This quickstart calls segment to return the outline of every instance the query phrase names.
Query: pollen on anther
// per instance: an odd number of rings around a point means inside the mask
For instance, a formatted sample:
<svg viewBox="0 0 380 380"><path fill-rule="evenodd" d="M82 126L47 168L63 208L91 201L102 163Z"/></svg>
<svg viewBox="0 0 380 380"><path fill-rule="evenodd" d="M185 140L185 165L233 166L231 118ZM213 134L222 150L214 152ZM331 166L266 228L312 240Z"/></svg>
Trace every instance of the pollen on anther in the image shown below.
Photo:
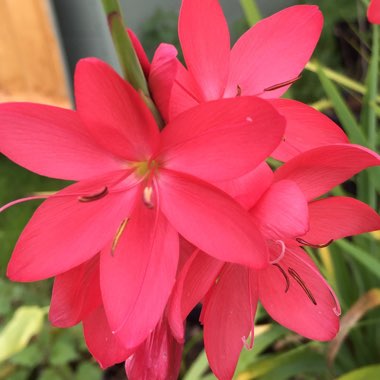
<svg viewBox="0 0 380 380"><path fill-rule="evenodd" d="M147 206L148 208L152 208L154 207L153 200L153 188L150 186L146 186L143 191L143 201L146 207Z"/></svg>
<svg viewBox="0 0 380 380"><path fill-rule="evenodd" d="M78 201L83 203L95 201L100 199L104 197L108 194L108 188L105 186L102 190L95 193L82 196L78 197Z"/></svg>

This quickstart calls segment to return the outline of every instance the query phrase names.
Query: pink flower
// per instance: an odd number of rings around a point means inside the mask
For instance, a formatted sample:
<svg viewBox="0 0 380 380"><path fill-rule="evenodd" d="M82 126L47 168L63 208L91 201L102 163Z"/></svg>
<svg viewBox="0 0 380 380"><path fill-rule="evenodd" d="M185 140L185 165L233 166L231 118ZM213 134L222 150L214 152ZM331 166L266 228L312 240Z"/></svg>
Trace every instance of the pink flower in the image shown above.
<svg viewBox="0 0 380 380"><path fill-rule="evenodd" d="M7 270L10 280L34 281L59 275L70 270L83 271L80 267L100 253L100 289L88 289L88 296L93 297L93 292L101 292L105 312L112 331L129 351L143 342L160 320L175 279L179 252L178 233L207 253L219 259L256 267L267 266L268 255L263 238L252 222L247 212L229 197L205 181L227 180L245 173L265 159L278 144L284 132L284 120L268 103L256 98L227 99L209 103L185 112L160 133L149 110L145 106L137 92L108 66L97 59L85 59L78 64L75 79L77 112L37 104L17 103L0 105L0 151L20 165L39 174L57 178L79 181L49 197L37 210L19 238Z"/></svg>
<svg viewBox="0 0 380 380"><path fill-rule="evenodd" d="M179 36L187 68L178 63L177 73L171 95L168 114L170 119L184 111L198 104L215 99L255 95L270 100L271 104L287 119L287 126L282 143L271 156L284 162L299 153L318 146L336 143L348 143L347 138L341 129L325 116L306 105L296 101L287 99L278 99L298 77L311 55L322 31L323 17L317 6L302 5L290 7L259 22L242 35L230 50L230 37L227 23L217 0L183 0L179 20Z"/></svg>
<svg viewBox="0 0 380 380"><path fill-rule="evenodd" d="M378 0L371 0L367 10L367 17L369 22L373 24L380 24L380 1Z"/></svg>
<svg viewBox="0 0 380 380"><path fill-rule="evenodd" d="M322 246L340 238L380 229L380 216L365 204L348 197L332 197L314 200L320 196L366 167L380 164L380 156L361 146L339 144L317 148L303 153L289 161L276 171L274 175L262 168L257 168L261 180L266 183L273 182L265 191L261 188L259 198L251 208L250 212L258 227L267 240L271 265L261 270L256 270L235 264L225 264L196 250L182 270L173 293L169 318L174 333L180 340L183 336L182 322L194 305L203 299L201 320L204 325L204 343L211 369L220 380L232 378L241 349L245 345L252 348L253 340L253 321L259 299L271 317L286 327L310 339L331 340L338 332L340 308L333 291L321 275L313 261L299 246ZM253 198L258 198L252 189ZM248 193L244 203L250 198Z"/></svg>

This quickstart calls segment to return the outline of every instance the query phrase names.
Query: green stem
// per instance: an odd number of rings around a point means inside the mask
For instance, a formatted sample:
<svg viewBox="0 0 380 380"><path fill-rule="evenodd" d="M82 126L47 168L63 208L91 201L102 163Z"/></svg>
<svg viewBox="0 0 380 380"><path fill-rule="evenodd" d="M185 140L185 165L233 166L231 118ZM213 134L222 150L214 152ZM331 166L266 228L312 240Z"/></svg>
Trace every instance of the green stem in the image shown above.
<svg viewBox="0 0 380 380"><path fill-rule="evenodd" d="M120 63L124 78L139 92L143 100L152 113L159 127L162 129L164 125L162 118L153 101L150 95L147 82L133 45L126 30L126 26L123 20L120 5L118 0L102 0L104 10L115 49Z"/></svg>
<svg viewBox="0 0 380 380"><path fill-rule="evenodd" d="M367 131L368 135L368 145L372 150L376 150L377 146L377 119L376 110L374 106L378 93L378 81L379 49L379 29L377 25L373 25L372 46L372 55L369 67L369 77L370 79L368 83L368 101L369 105L368 110L368 127ZM368 189L368 198L370 206L376 209L377 205L377 195L376 190L371 182L369 180Z"/></svg>

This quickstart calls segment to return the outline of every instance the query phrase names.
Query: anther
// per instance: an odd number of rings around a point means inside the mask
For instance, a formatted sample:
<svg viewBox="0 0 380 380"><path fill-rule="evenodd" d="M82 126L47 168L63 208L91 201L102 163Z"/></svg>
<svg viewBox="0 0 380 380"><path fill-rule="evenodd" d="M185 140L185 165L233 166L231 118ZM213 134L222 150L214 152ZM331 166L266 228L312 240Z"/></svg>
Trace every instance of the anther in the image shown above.
<svg viewBox="0 0 380 380"><path fill-rule="evenodd" d="M287 293L289 289L290 285L289 277L287 275L285 271L279 264L275 263L271 264L275 266L278 268L285 279L286 283L285 293Z"/></svg>
<svg viewBox="0 0 380 380"><path fill-rule="evenodd" d="M296 77L296 78L283 82L280 83L266 88L265 87L264 91L273 91L286 86L290 85L294 83L301 78L301 74Z"/></svg>
<svg viewBox="0 0 380 380"><path fill-rule="evenodd" d="M78 201L81 202L90 202L98 200L104 197L108 194L108 188L105 186L102 190L96 193L91 194L78 197Z"/></svg>
<svg viewBox="0 0 380 380"><path fill-rule="evenodd" d="M153 195L153 188L150 186L146 186L143 191L143 201L145 205L149 208L153 208L154 206L152 199Z"/></svg>
<svg viewBox="0 0 380 380"><path fill-rule="evenodd" d="M252 329L249 333L248 337L242 336L241 338L244 346L248 351L252 350L254 342L253 334L252 333Z"/></svg>
<svg viewBox="0 0 380 380"><path fill-rule="evenodd" d="M237 90L236 97L240 97L242 92L240 85L237 85Z"/></svg>
<svg viewBox="0 0 380 380"><path fill-rule="evenodd" d="M304 291L308 297L314 305L317 305L317 303L313 295L297 272L293 269L292 268L288 268L288 272L296 281L301 287Z"/></svg>
<svg viewBox="0 0 380 380"><path fill-rule="evenodd" d="M308 242L303 239L299 238L296 238L296 241L302 245L311 247L312 248L324 248L330 245L334 240L332 239L327 242L328 243L320 244L315 244Z"/></svg>
<svg viewBox="0 0 380 380"><path fill-rule="evenodd" d="M129 220L128 218L124 220L123 220L118 229L112 243L111 251L111 255L113 256L116 249L121 236L125 229Z"/></svg>

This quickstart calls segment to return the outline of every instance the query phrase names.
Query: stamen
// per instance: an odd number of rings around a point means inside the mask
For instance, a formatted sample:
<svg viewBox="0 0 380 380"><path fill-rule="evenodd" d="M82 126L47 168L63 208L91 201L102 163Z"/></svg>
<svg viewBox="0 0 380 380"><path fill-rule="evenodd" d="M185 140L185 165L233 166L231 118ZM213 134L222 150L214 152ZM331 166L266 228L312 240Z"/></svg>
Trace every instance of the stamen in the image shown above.
<svg viewBox="0 0 380 380"><path fill-rule="evenodd" d="M311 292L303 281L301 277L299 275L294 269L290 268L288 268L288 271L289 273L296 281L301 287L304 291L308 297L314 305L317 305L317 303L314 297Z"/></svg>
<svg viewBox="0 0 380 380"><path fill-rule="evenodd" d="M332 239L327 242L328 243L320 244L316 244L310 243L306 241L305 240L300 238L296 238L296 241L302 245L308 246L312 248L324 248L330 245L334 240Z"/></svg>
<svg viewBox="0 0 380 380"><path fill-rule="evenodd" d="M152 186L146 186L143 191L143 200L145 205L149 208L153 208L154 206L153 201L152 203L153 190Z"/></svg>
<svg viewBox="0 0 380 380"><path fill-rule="evenodd" d="M108 194L108 188L105 186L102 190L96 193L78 197L78 201L86 203L86 202L90 202L98 200L104 197Z"/></svg>
<svg viewBox="0 0 380 380"><path fill-rule="evenodd" d="M123 220L118 229L112 243L111 254L113 256L116 249L121 236L125 229L129 220L128 218L124 220Z"/></svg>
<svg viewBox="0 0 380 380"><path fill-rule="evenodd" d="M301 78L301 74L296 77L296 78L283 82L280 83L266 88L265 87L264 91L273 91L278 89L292 84Z"/></svg>
<svg viewBox="0 0 380 380"><path fill-rule="evenodd" d="M240 85L238 83L237 88L237 90L236 97L240 97L242 92Z"/></svg>
<svg viewBox="0 0 380 380"><path fill-rule="evenodd" d="M287 293L289 289L290 285L289 277L287 275L285 271L279 264L275 263L273 264L271 264L277 267L278 268L285 279L286 283L285 293Z"/></svg>

